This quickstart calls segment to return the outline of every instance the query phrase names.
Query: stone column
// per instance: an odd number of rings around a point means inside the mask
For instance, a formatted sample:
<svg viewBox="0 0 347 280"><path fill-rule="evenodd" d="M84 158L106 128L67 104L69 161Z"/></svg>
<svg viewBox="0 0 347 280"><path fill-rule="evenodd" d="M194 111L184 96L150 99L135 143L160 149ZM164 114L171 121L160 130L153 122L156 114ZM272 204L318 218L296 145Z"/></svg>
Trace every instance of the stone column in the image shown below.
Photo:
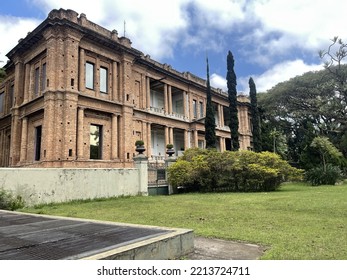
<svg viewBox="0 0 347 280"><path fill-rule="evenodd" d="M44 96L44 107L45 105L43 124L43 135L46 135L43 140L43 150L47 152L45 153L44 151L44 160L48 160L49 161L54 159L54 148L56 144L54 141L59 141L51 136L55 135L58 121L58 119L56 115L55 104L55 99L56 95L54 93L50 92L46 92Z"/></svg>
<svg viewBox="0 0 347 280"><path fill-rule="evenodd" d="M119 101L119 97L118 82L118 67L117 62L114 61L112 64L112 101Z"/></svg>
<svg viewBox="0 0 347 280"><path fill-rule="evenodd" d="M189 137L188 130L184 130L184 148L185 150L189 149L190 145L189 141Z"/></svg>
<svg viewBox="0 0 347 280"><path fill-rule="evenodd" d="M79 91L84 92L85 90L85 53L84 49L80 49L79 56Z"/></svg>
<svg viewBox="0 0 347 280"><path fill-rule="evenodd" d="M21 164L27 160L27 140L28 122L28 118L26 117L25 116L22 120L22 129L21 142L20 159Z"/></svg>
<svg viewBox="0 0 347 280"><path fill-rule="evenodd" d="M198 132L196 128L193 133L194 133L194 147L198 147Z"/></svg>
<svg viewBox="0 0 347 280"><path fill-rule="evenodd" d="M24 65L22 61L18 59L16 59L15 64L15 75L16 79L14 81L14 96L15 101L14 106L18 106L22 104L23 103L24 95L24 84L25 76L24 69Z"/></svg>
<svg viewBox="0 0 347 280"><path fill-rule="evenodd" d="M12 116L11 135L11 139L10 158L10 165L12 166L17 165L18 162L20 158L20 134L21 126L20 128L21 121L19 118L19 109L15 108L16 109L12 109Z"/></svg>
<svg viewBox="0 0 347 280"><path fill-rule="evenodd" d="M147 123L147 154L149 158L152 156L151 141L151 123Z"/></svg>
<svg viewBox="0 0 347 280"><path fill-rule="evenodd" d="M146 108L150 108L151 104L150 106L150 78L148 77L146 77Z"/></svg>
<svg viewBox="0 0 347 280"><path fill-rule="evenodd" d="M25 81L24 94L24 98L23 102L25 103L28 102L29 98L30 81L30 64L26 64L25 67Z"/></svg>
<svg viewBox="0 0 347 280"><path fill-rule="evenodd" d="M224 143L223 142L225 141L223 137L221 137L219 138L220 152L223 152L224 150Z"/></svg>
<svg viewBox="0 0 347 280"><path fill-rule="evenodd" d="M222 127L226 126L225 125L224 114L224 107L225 106L221 105L221 110L222 108L221 115Z"/></svg>
<svg viewBox="0 0 347 280"><path fill-rule="evenodd" d="M172 127L169 127L169 142L170 144L174 144L174 140L173 129ZM176 146L175 148L177 148Z"/></svg>
<svg viewBox="0 0 347 280"><path fill-rule="evenodd" d="M138 193L141 195L148 195L148 158L143 155L139 155L133 158L136 170L137 168L138 170L138 174L139 178L138 185Z"/></svg>
<svg viewBox="0 0 347 280"><path fill-rule="evenodd" d="M172 106L172 90L171 85L168 85L168 110L169 114L172 114L173 113Z"/></svg>
<svg viewBox="0 0 347 280"><path fill-rule="evenodd" d="M77 139L77 159L83 159L84 157L84 143L83 139L84 131L84 109L83 107L79 107L78 110L78 123L77 128L78 126Z"/></svg>
<svg viewBox="0 0 347 280"><path fill-rule="evenodd" d="M183 91L183 113L184 117L187 117L187 95L186 91Z"/></svg>
<svg viewBox="0 0 347 280"><path fill-rule="evenodd" d="M168 175L168 167L173 164L177 161L176 157L171 156L171 157L166 158L165 161L165 177L167 181ZM177 192L177 188L176 190L172 187L173 186L169 184L168 187L168 194L178 193Z"/></svg>
<svg viewBox="0 0 347 280"><path fill-rule="evenodd" d="M194 118L193 107L193 103L192 105L193 101L192 94L190 91L188 94L188 97L189 95L188 100L189 104L188 105L189 111L188 109L188 114L189 120L192 120Z"/></svg>
<svg viewBox="0 0 347 280"><path fill-rule="evenodd" d="M112 116L112 125L111 142L111 158L112 160L118 158L118 116L114 114Z"/></svg>
<svg viewBox="0 0 347 280"><path fill-rule="evenodd" d="M165 113L169 113L168 110L168 95L167 86L168 85L164 84L164 109Z"/></svg>
<svg viewBox="0 0 347 280"><path fill-rule="evenodd" d="M169 138L169 127L165 126L165 147L166 149L166 145L169 144L170 139Z"/></svg>

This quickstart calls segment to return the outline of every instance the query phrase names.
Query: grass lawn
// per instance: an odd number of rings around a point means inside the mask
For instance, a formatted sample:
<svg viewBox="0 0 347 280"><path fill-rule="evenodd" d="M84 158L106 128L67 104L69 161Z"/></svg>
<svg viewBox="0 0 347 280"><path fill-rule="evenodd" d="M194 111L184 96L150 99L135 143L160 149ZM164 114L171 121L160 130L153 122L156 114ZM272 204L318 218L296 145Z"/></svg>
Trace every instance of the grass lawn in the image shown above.
<svg viewBox="0 0 347 280"><path fill-rule="evenodd" d="M74 202L61 204L49 205L23 209L26 212L121 222L193 229L196 235L207 237L213 237L231 240L239 240L268 246L268 249L262 259L284 260L299 259L307 259L311 260L320 259L347 259L347 185L311 187L303 184L284 184L278 191L267 193L228 193L206 194L187 194L167 196L131 197L125 197L85 202Z"/></svg>

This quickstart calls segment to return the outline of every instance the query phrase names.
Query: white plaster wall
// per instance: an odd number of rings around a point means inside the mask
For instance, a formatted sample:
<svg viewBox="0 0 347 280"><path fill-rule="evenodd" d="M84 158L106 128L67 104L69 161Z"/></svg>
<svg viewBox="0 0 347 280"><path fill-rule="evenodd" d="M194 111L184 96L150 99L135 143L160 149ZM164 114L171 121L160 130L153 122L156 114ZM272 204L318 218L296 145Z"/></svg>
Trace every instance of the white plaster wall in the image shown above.
<svg viewBox="0 0 347 280"><path fill-rule="evenodd" d="M72 169L50 168L0 168L0 187L10 191L15 195L20 195L25 201L25 205L32 205L44 203L61 202L78 199L88 199L126 195L130 195L147 194L147 182L144 182L147 177L140 173L140 169ZM143 168L147 170L147 164ZM147 172L143 169L142 172Z"/></svg>

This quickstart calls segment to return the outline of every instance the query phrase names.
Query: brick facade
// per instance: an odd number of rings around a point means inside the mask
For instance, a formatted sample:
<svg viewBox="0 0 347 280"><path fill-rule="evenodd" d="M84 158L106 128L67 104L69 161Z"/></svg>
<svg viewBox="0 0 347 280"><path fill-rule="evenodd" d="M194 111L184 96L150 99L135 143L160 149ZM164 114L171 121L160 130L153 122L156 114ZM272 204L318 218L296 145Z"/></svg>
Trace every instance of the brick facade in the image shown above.
<svg viewBox="0 0 347 280"><path fill-rule="evenodd" d="M141 139L145 142L146 154L150 160L161 160L165 155L165 144L173 143L178 155L182 150L192 147L204 147L204 118L206 102L206 81L188 72L181 73L173 69L168 65L157 62L132 47L129 38L119 37L115 30L110 31L89 21L84 14L79 15L73 10L52 10L47 19L25 38L20 40L17 46L8 53L9 61L6 66L7 78L0 86L0 167L127 167L133 166L133 157L135 153L134 141ZM230 148L230 131L227 125L228 105L227 94L218 89L213 89L213 102L216 110L216 133L218 141L217 148L222 151ZM246 96L238 96L240 149L251 149L251 139L249 100Z"/></svg>

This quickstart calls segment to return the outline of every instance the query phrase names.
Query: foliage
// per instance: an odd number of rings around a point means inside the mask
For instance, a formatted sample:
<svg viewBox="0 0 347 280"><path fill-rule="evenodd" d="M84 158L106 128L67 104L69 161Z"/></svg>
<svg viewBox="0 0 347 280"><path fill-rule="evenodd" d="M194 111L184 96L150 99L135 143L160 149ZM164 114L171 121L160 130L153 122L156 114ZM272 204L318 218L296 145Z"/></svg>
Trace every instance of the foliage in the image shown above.
<svg viewBox="0 0 347 280"><path fill-rule="evenodd" d="M311 183L311 185L315 186L322 185L334 185L339 181L342 179L342 173L339 167L335 166L331 164L327 164L325 167L321 166L313 168L309 170L305 173L305 180Z"/></svg>
<svg viewBox="0 0 347 280"><path fill-rule="evenodd" d="M142 140L136 140L135 145L136 146L143 146L144 145L144 141Z"/></svg>
<svg viewBox="0 0 347 280"><path fill-rule="evenodd" d="M178 159L176 163L170 166L170 171L168 174L168 179L173 187L175 192L177 192L177 188L180 186L186 185L190 185L193 183L192 180L193 177L191 176L192 172L192 165L187 161Z"/></svg>
<svg viewBox="0 0 347 280"><path fill-rule="evenodd" d="M215 126L216 128L215 122L214 109L212 105L212 94L210 84L209 72L209 68L208 59L207 62L207 99L206 106L205 127L205 132L206 148L215 148L216 146L216 141Z"/></svg>
<svg viewBox="0 0 347 280"><path fill-rule="evenodd" d="M237 91L236 86L237 84L236 79L236 75L234 69L234 59L232 54L229 50L227 57L227 76L226 76L228 92L229 106L229 124L231 135L231 151L235 151L239 150L239 143L238 132L239 124L238 120L237 97Z"/></svg>
<svg viewBox="0 0 347 280"><path fill-rule="evenodd" d="M327 161L338 162L343 156L341 152L331 143L327 137L321 137L319 136L314 138L311 144L311 147L316 148L319 152L321 156L323 166L323 170L326 171L326 169Z"/></svg>
<svg viewBox="0 0 347 280"><path fill-rule="evenodd" d="M261 135L260 122L257 100L257 95L256 86L252 77L249 79L250 95L251 106L252 126L253 146L255 152L258 152L262 151Z"/></svg>
<svg viewBox="0 0 347 280"><path fill-rule="evenodd" d="M269 149L267 139L272 139L269 135L274 128L286 135L286 140L288 148L287 159L291 162L295 162L299 167L307 169L311 167L311 162L316 162L317 154L312 152L310 144L314 138L319 135L323 135L327 137L343 152L346 157L347 153L347 141L343 141L346 131L346 121L347 107L336 92L336 88L334 80L331 74L328 70L313 72L309 72L291 79L289 81L278 84L266 93L258 95L258 102L261 112L263 147ZM347 66L343 65L340 67L347 70Z"/></svg>
<svg viewBox="0 0 347 280"><path fill-rule="evenodd" d="M0 209L9 210L13 211L14 210L25 207L24 206L24 202L21 196L13 196L12 193L9 192L1 188L0 191Z"/></svg>
<svg viewBox="0 0 347 280"><path fill-rule="evenodd" d="M172 149L174 147L173 144L167 144L166 147L168 149Z"/></svg>
<svg viewBox="0 0 347 280"><path fill-rule="evenodd" d="M238 192L261 191L272 191L278 189L281 183L287 180L292 179L296 180L301 179L301 171L291 166L277 155L269 152L256 153L251 151L240 151L234 152L226 151L222 153L212 150L204 150L192 149L185 152L183 157L178 159L176 163L171 165L168 170L168 181L175 187L183 186L204 192L219 191L234 191Z"/></svg>

